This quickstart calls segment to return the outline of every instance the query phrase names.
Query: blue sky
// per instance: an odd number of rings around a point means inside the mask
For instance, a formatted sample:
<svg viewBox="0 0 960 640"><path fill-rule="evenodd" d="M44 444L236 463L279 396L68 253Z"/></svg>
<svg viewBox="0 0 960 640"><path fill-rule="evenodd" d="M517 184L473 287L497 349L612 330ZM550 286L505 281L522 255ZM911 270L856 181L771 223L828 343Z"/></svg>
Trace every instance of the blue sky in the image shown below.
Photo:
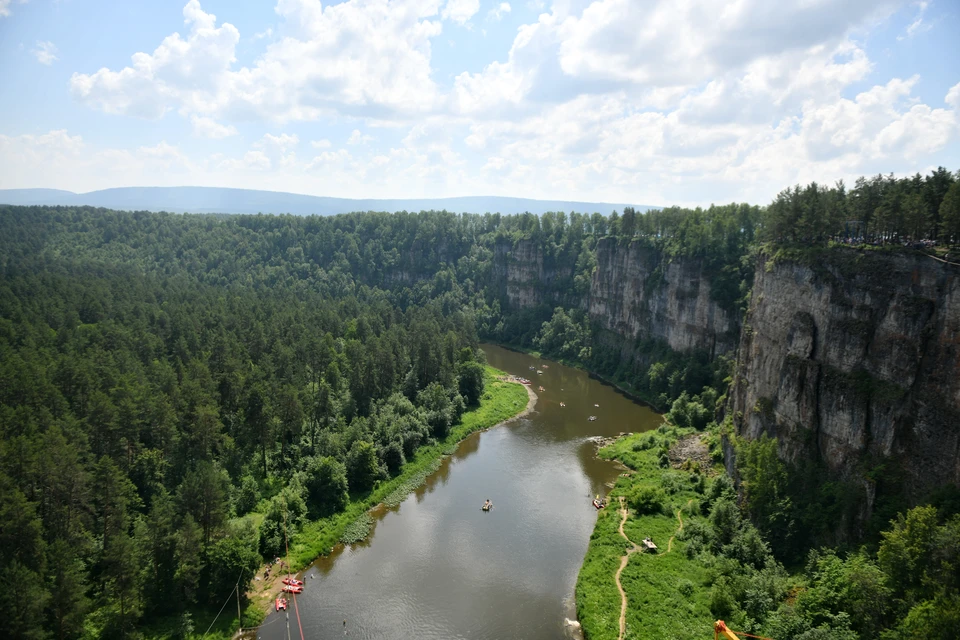
<svg viewBox="0 0 960 640"><path fill-rule="evenodd" d="M258 188L343 197L431 197L493 195L649 204L704 204L737 200L764 203L782 188L798 182L848 180L862 174L925 172L939 165L960 170L960 4L954 2L707 0L385 0L229 2L222 0L96 2L92 0L0 0L0 188L47 187L81 191L135 185L198 185Z"/></svg>

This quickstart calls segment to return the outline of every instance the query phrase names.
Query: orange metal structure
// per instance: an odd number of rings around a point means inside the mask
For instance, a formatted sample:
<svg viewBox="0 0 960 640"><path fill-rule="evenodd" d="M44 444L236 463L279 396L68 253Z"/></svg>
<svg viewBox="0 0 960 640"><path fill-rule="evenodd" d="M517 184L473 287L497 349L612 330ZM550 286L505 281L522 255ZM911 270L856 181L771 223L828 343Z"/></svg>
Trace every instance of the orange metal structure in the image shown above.
<svg viewBox="0 0 960 640"><path fill-rule="evenodd" d="M756 638L760 640L773 640L770 638L762 637L740 632L734 632L730 630L722 620L717 620L714 626L715 636L715 640L741 640L741 635L752 638Z"/></svg>

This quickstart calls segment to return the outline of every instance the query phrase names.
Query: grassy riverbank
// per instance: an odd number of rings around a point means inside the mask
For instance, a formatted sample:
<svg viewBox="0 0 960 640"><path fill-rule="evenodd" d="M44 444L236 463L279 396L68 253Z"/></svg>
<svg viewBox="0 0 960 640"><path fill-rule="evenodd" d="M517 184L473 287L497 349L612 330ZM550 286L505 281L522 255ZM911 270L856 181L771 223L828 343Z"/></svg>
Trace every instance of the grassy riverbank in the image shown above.
<svg viewBox="0 0 960 640"><path fill-rule="evenodd" d="M618 640L620 629L621 599L614 577L627 550L649 536L659 546L658 553L633 553L620 576L627 601L624 638L653 638L700 639L712 633L712 616L709 605L711 583L708 569L699 556L688 557L687 542L682 539L681 523L688 527L704 520L699 514L706 497L702 492L709 482L699 480L702 473L661 467L661 456L665 450L693 431L664 426L655 431L626 437L600 450L599 457L619 460L632 470L619 478L609 495L608 507L601 510L577 581L576 594L578 616L587 640ZM623 529L628 541L619 534L621 515L618 507L621 496L629 511ZM641 500L636 496L645 491L651 499ZM648 513L637 514L637 504Z"/></svg>

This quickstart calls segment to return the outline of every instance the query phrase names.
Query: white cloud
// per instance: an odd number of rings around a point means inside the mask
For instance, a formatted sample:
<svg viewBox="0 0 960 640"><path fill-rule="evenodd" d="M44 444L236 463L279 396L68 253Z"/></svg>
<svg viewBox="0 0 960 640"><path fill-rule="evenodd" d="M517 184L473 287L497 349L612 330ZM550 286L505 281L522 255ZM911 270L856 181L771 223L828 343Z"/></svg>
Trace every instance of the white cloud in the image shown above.
<svg viewBox="0 0 960 640"><path fill-rule="evenodd" d="M279 135L266 134L254 145L261 148L275 149L282 153L285 153L295 147L299 144L299 139L297 135L283 133Z"/></svg>
<svg viewBox="0 0 960 640"><path fill-rule="evenodd" d="M0 17L8 17L11 15L10 6L12 4L12 0L0 0ZM19 0L19 4L26 4L30 0Z"/></svg>
<svg viewBox="0 0 960 640"><path fill-rule="evenodd" d="M313 158L306 168L307 171L313 171L321 169L342 168L351 160L352 156L346 149L340 149L336 151L326 151L321 153Z"/></svg>
<svg viewBox="0 0 960 640"><path fill-rule="evenodd" d="M278 24L251 65L239 66L234 58L239 32L190 1L183 10L188 32L169 36L151 53L135 54L130 67L74 75L70 85L78 100L104 111L155 118L173 109L192 124L195 135L215 138L238 133L230 123L264 120L263 136L232 156L188 157L171 145L125 150L87 148L63 131L34 137L0 138L0 179L7 184L93 188L117 184L215 184L345 196L406 197L483 193L622 202L700 204L734 199L763 203L784 186L815 179L826 182L879 171L909 173L952 162L960 129L960 83L948 90L943 104L925 104L914 93L918 78L887 78L858 89L878 72L867 53L868 34L896 3L856 0L838 5L814 0L712 2L708 0L561 0L518 30L509 50L478 72L461 72L446 93L432 80L431 40L442 33L442 19L469 26L480 3L437 0L349 0L329 7L316 0L277 0ZM311 140L291 121L320 121L334 141L352 130L340 149L328 139ZM486 3L488 20L504 14L507 2Z"/></svg>
<svg viewBox="0 0 960 640"><path fill-rule="evenodd" d="M511 12L511 7L509 3L505 2L500 3L488 12L488 19L499 21L503 16Z"/></svg>
<svg viewBox="0 0 960 640"><path fill-rule="evenodd" d="M773 4L763 0L743 0L724 4L709 0L668 1L600 0L555 2L552 12L540 14L536 22L520 28L506 59L492 62L480 73L461 73L456 79L452 105L462 113L496 113L496 108L563 101L584 93L601 94L619 90L628 91L638 99L673 89L686 90L734 73L741 77L746 69L761 70L772 63L784 77L791 77L789 63L802 62L810 52L835 52L849 41L849 31L868 25L889 14L899 0L854 0L841 4L792 0ZM856 55L857 46L848 45L848 55Z"/></svg>
<svg viewBox="0 0 960 640"><path fill-rule="evenodd" d="M267 29L261 32L256 33L253 37L254 40L258 40L266 38L271 38L273 35L273 31L272 27L268 27Z"/></svg>
<svg viewBox="0 0 960 640"><path fill-rule="evenodd" d="M238 133L236 128L230 125L223 125L208 117L194 115L190 118L193 128L193 132L195 136L213 139L220 139L232 136Z"/></svg>
<svg viewBox="0 0 960 640"><path fill-rule="evenodd" d="M79 136L70 135L66 130L54 130L42 135L0 136L0 187L19 186L51 187L51 175L57 174L56 187L82 191L115 186L148 185L182 185L203 168L183 154L178 147L163 141L151 146L146 145L131 149L93 149Z"/></svg>
<svg viewBox="0 0 960 640"><path fill-rule="evenodd" d="M250 150L243 155L242 158L234 159L232 158L221 161L216 169L235 171L251 170L254 171L264 171L269 170L272 166L272 162L269 156L263 150Z"/></svg>
<svg viewBox="0 0 960 640"><path fill-rule="evenodd" d="M428 19L438 15L440 0L411 0L397 4L384 0L354 0L323 7L319 0L278 0L276 11L283 19L286 36L270 44L252 66L233 69L239 33L229 22L216 27L216 17L203 11L198 0L190 0L182 12L190 31L185 38L177 34L169 35L152 54L136 53L131 65L116 72L105 68L91 74L74 73L70 87L75 98L99 110L156 119L173 107L186 114L238 118L265 118L282 122L292 120L315 120L325 114L340 113L388 118L431 110L439 97L430 69L431 39L442 32L440 21Z"/></svg>
<svg viewBox="0 0 960 640"><path fill-rule="evenodd" d="M48 66L58 59L58 49L51 41L37 41L35 49L31 50L31 52L40 63Z"/></svg>
<svg viewBox="0 0 960 640"><path fill-rule="evenodd" d="M900 41L911 38L919 33L927 31L933 26L929 22L924 22L924 16L929 3L923 0L913 3L917 8L917 13L915 18L908 26L904 34L897 36L897 40Z"/></svg>
<svg viewBox="0 0 960 640"><path fill-rule="evenodd" d="M945 103L951 106L956 110L960 110L960 83L959 83L950 88L945 98Z"/></svg>
<svg viewBox="0 0 960 640"><path fill-rule="evenodd" d="M347 144L351 145L362 144L367 144L375 139L371 136L366 134L362 134L358 129L354 129L351 134L348 140L347 139Z"/></svg>
<svg viewBox="0 0 960 640"><path fill-rule="evenodd" d="M217 105L222 103L229 90L226 74L235 57L234 50L239 38L239 31L228 22L215 29L215 15L203 13L198 0L190 0L183 9L184 21L191 28L186 40L176 33L166 38L153 54L137 53L132 56L133 65L114 72L106 68L89 75L74 72L70 81L71 92L77 100L109 113L132 115L147 118L159 118L171 108L177 106L189 113L209 114L217 111Z"/></svg>
<svg viewBox="0 0 960 640"><path fill-rule="evenodd" d="M480 0L447 0L442 12L442 18L451 20L459 24L464 24L478 12L480 7Z"/></svg>

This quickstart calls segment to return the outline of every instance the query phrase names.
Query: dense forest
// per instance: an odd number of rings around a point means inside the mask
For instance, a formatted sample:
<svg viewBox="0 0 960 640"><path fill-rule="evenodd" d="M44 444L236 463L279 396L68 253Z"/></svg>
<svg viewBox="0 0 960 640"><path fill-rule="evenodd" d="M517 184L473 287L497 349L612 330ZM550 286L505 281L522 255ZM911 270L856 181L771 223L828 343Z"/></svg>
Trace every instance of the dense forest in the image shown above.
<svg viewBox="0 0 960 640"><path fill-rule="evenodd" d="M817 244L836 242L948 245L960 241L960 177L940 168L927 177L863 179L852 188L812 185L785 190L767 207L736 204L693 209L503 216L447 213L356 213L330 217L181 215L57 207L0 207L0 570L8 633L17 638L135 637L148 621L176 616L189 630L189 609L218 606L239 582L241 591L263 559L282 553L285 530L342 511L349 500L396 474L421 448L441 440L485 391L481 339L540 351L625 383L683 426L706 427L722 405L731 363L699 353L677 353L655 340L636 346L647 359L624 362L618 349L604 342L575 296L587 291L601 239L650 246L665 262L682 257L702 260L715 300L738 314L747 304L755 247L761 242ZM499 248L523 240L536 244L548 265L564 265L542 304L532 309L510 309L496 265Z"/></svg>

